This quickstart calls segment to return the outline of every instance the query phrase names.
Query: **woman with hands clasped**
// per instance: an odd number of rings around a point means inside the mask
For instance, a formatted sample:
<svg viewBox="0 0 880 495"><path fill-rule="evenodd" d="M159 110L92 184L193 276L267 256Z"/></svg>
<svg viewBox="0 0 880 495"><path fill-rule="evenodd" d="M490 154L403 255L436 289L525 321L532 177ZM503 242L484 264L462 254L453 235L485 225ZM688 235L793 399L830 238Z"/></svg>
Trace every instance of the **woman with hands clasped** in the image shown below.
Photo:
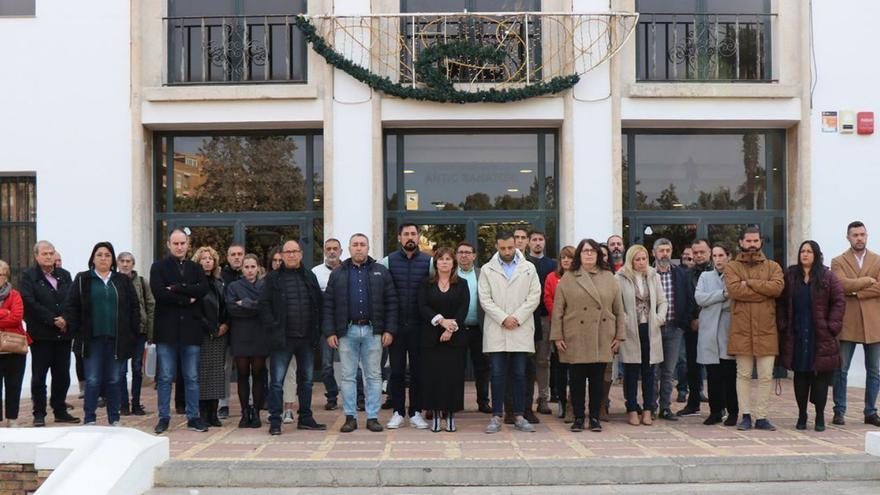
<svg viewBox="0 0 880 495"><path fill-rule="evenodd" d="M422 356L422 388L425 392L424 405L427 410L433 411L433 423L430 431L441 432L441 416L446 415L446 431L456 432L454 413L463 410L464 396L464 379L467 338L464 331L464 321L467 316L470 296L467 282L457 276L457 265L452 248L438 248L432 260L433 274L420 285L418 296L419 309L424 322L421 338Z"/></svg>

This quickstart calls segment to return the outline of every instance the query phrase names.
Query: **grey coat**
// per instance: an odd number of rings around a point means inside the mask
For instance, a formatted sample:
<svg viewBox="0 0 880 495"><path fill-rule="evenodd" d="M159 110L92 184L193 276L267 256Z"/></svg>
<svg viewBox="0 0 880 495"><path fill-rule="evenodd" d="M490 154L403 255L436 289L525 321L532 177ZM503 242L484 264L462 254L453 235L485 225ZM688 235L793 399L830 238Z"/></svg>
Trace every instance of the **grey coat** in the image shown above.
<svg viewBox="0 0 880 495"><path fill-rule="evenodd" d="M730 320L730 300L724 297L725 284L722 276L715 269L702 273L699 278L695 293L695 299L700 308L697 354L697 362L704 365L719 364L719 359L735 359L727 354L727 348Z"/></svg>

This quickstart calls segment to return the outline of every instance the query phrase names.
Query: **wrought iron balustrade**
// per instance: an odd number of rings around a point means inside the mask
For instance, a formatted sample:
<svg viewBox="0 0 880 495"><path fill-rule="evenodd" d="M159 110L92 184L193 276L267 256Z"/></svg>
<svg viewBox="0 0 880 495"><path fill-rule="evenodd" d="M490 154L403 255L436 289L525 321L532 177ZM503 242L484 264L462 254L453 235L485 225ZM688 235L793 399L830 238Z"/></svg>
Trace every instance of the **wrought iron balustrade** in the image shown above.
<svg viewBox="0 0 880 495"><path fill-rule="evenodd" d="M184 84L214 84L279 82L302 83L307 81L307 47L301 32L293 25L295 15L240 15L197 17L165 17L167 37L168 55L167 83L171 85Z"/></svg>
<svg viewBox="0 0 880 495"><path fill-rule="evenodd" d="M769 82L774 80L772 68L772 44L776 14L738 14L706 13L683 14L661 13L641 13L637 28L637 81L750 81Z"/></svg>

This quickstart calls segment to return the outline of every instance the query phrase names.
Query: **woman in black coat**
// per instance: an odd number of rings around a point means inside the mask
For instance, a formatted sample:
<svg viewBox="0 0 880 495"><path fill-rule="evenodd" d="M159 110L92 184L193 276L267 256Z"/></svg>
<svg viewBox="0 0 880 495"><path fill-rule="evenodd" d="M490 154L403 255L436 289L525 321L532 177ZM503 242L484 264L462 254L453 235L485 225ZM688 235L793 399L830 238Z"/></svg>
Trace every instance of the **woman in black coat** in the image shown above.
<svg viewBox="0 0 880 495"><path fill-rule="evenodd" d="M424 323L421 335L421 383L424 394L424 407L433 412L432 432L441 431L441 417L444 413L447 419L446 430L450 432L456 431L454 413L463 409L464 397L464 377L467 340L464 323L468 311L470 294L467 282L457 277L457 263L451 248L440 248L435 253L433 260L434 275L420 284L418 296L419 309Z"/></svg>
<svg viewBox="0 0 880 495"><path fill-rule="evenodd" d="M201 317L204 333L199 356L199 400L200 416L209 426L222 427L218 413L219 399L225 398L227 389L225 366L228 337L228 328L224 297L225 287L220 275L219 254L211 247L206 246L198 248L191 259L200 265L209 283L209 290L199 301L201 308Z"/></svg>
<svg viewBox="0 0 880 495"><path fill-rule="evenodd" d="M834 372L840 368L841 359L838 338L842 328L846 303L842 285L835 275L823 263L823 256L819 246L815 241L807 240L800 245L797 264L790 266L786 274L784 291L777 301L777 325L780 342L780 356L784 368L794 371L794 389L799 412L796 428L801 430L806 429L808 401L815 405L815 431L825 431L824 410L826 405L828 388L833 380Z"/></svg>
<svg viewBox="0 0 880 495"><path fill-rule="evenodd" d="M116 254L110 242L99 242L94 247L88 262L89 270L77 274L70 289L64 314L69 330L81 347L86 378L84 403L85 425L95 424L98 397L101 390L106 391L106 403L109 425L116 426L120 424L121 389L120 384L121 368L131 356L135 337L140 328L140 308L137 295L129 277L116 271Z"/></svg>
<svg viewBox="0 0 880 495"><path fill-rule="evenodd" d="M265 280L258 279L259 265L257 257L252 254L245 254L242 267L242 278L228 285L226 295L226 305L229 318L231 341L231 349L238 377L238 394L242 410L242 417L239 423L240 428L258 428L262 426L259 409L264 402L266 391L265 375L266 359L269 353L267 337L261 323L258 307L259 296ZM249 406L251 395L251 381L253 385L253 406Z"/></svg>

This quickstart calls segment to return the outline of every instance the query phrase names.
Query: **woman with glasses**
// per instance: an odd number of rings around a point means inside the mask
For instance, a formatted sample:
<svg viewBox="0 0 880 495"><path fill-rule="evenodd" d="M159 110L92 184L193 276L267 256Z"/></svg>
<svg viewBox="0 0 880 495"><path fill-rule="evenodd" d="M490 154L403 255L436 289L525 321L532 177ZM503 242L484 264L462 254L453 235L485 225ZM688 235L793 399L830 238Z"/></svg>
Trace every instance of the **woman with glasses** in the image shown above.
<svg viewBox="0 0 880 495"><path fill-rule="evenodd" d="M17 427L21 390L25 369L27 350L23 353L11 352L0 352L0 397L5 386L5 409L0 406L0 422L5 411L6 427ZM22 324L24 313L24 307L22 298L19 292L12 288L10 281L10 266L4 261L0 259L0 332L25 336L28 345L32 342Z"/></svg>
<svg viewBox="0 0 880 495"><path fill-rule="evenodd" d="M77 338L83 358L86 383L84 406L85 424L96 425L96 412L99 392L105 390L108 421L111 426L118 426L120 422L121 389L120 382L122 364L131 357L134 341L140 329L140 305L130 277L117 272L115 250L110 242L98 242L93 248L88 264L89 269L76 275L69 294L64 314L70 332Z"/></svg>

